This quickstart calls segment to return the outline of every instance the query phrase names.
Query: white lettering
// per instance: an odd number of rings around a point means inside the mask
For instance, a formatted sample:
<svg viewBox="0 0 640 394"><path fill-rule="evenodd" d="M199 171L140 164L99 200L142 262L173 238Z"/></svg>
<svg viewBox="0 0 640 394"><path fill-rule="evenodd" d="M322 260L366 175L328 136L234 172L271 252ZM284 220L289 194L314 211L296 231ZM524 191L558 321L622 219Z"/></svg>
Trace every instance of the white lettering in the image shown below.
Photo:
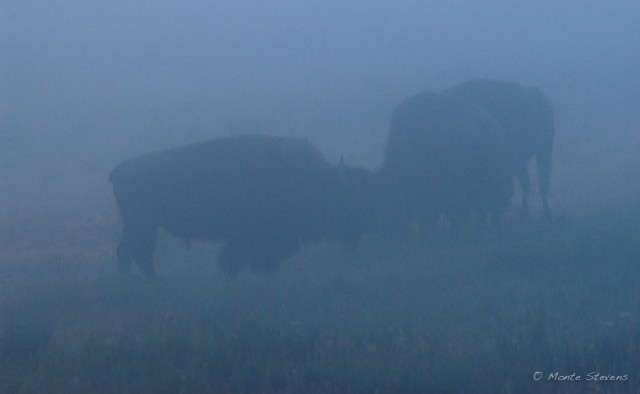
<svg viewBox="0 0 640 394"><path fill-rule="evenodd" d="M561 381L581 381L581 376L576 374L575 372L569 375L560 375L559 372L553 372L555 373L550 373L548 380Z"/></svg>

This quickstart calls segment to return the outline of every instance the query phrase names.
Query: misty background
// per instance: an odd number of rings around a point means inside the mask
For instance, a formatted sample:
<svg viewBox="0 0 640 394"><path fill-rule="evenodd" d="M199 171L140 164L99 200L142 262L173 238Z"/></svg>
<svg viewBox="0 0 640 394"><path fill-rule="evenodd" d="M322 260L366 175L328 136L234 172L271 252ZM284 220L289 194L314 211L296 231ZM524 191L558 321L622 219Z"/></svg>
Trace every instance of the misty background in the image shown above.
<svg viewBox="0 0 640 394"><path fill-rule="evenodd" d="M381 161L391 112L402 99L423 90L440 90L470 78L497 78L539 87L555 108L557 134L550 197L552 209L559 212L585 207L637 203L640 174L636 152L640 144L640 50L640 4L634 1L369 1L277 2L245 1L76 1L1 0L0 11L0 224L23 223L38 217L74 217L97 224L118 220L107 177L114 165L124 159L150 151L227 135L247 133L306 136L334 163L343 155L347 162L375 169Z"/></svg>

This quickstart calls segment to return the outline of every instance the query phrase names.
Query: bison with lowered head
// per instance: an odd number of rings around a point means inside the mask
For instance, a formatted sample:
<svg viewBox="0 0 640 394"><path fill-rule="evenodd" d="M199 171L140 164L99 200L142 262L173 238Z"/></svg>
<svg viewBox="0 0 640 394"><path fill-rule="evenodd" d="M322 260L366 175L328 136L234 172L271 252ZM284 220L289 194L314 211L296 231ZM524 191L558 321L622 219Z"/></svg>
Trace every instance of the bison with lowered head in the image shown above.
<svg viewBox="0 0 640 394"><path fill-rule="evenodd" d="M520 214L523 218L528 216L528 198L530 189L528 164L535 155L538 172L539 190L542 201L544 215L549 216L548 196L554 136L554 120L553 109L547 100L537 88L499 80L471 80L448 89L445 93L460 97L480 106L495 118L504 128L507 140L506 151L509 164L521 187L522 195L521 210Z"/></svg>
<svg viewBox="0 0 640 394"><path fill-rule="evenodd" d="M505 162L503 132L499 124L481 108L454 96L431 93L421 93L407 99L396 108L392 116L384 160L376 175L378 187L377 200L380 231L388 235L397 236L407 232L416 220L422 232L427 232L436 225L441 215L446 217L455 233L461 224L473 216L481 223L489 213L498 222L512 195L513 189L510 172Z"/></svg>
<svg viewBox="0 0 640 394"><path fill-rule="evenodd" d="M234 273L247 265L260 270L275 270L281 261L297 252L302 243L320 240L336 240L353 248L373 218L372 178L367 170L341 164L332 166L315 147L304 139L261 136L237 136L208 141L144 155L124 162L115 167L110 177L124 226L117 250L120 272L128 273L134 261L145 275L154 275L153 257L158 227L188 243L192 240L224 241L217 260L224 271Z"/></svg>

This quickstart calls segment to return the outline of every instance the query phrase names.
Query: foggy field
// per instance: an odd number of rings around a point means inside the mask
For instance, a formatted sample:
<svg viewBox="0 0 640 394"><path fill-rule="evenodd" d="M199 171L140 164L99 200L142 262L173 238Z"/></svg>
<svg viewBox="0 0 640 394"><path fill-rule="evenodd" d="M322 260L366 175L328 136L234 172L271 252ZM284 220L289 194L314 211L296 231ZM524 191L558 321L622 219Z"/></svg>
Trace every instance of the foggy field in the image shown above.
<svg viewBox="0 0 640 394"><path fill-rule="evenodd" d="M212 248L200 243L189 250L164 236L157 254L160 279L125 278L115 275L114 241L107 238L89 248L74 246L39 254L35 251L3 255L0 312L0 392L298 392L569 393L590 392L625 393L639 390L640 350L640 289L636 284L640 269L640 225L638 208L621 211L603 211L557 219L552 223L508 224L505 240L489 242L486 246L452 245L446 239L430 247L415 243L382 245L367 237L358 253L348 255L329 245L313 246L286 262L278 274L266 275L244 272L234 279L216 272ZM585 382L589 372L626 377L626 381ZM548 381L550 373L582 375L582 382ZM533 381L535 371L543 372L543 381Z"/></svg>
<svg viewBox="0 0 640 394"><path fill-rule="evenodd" d="M640 98L639 5L638 1L555 0L523 2L425 0L387 1L182 1L2 0L0 6L0 393L504 393L640 393ZM386 243L368 233L354 253L330 244L307 245L272 275L242 271L237 278L221 274L214 258L220 245L196 242L191 249L161 230L154 258L158 280L119 276L116 248L122 225L108 176L119 162L150 152L223 137L249 134L306 138L333 165L340 161L376 172L383 162L394 107L419 92L440 92L472 79L500 80L538 88L553 108L555 131L549 198L551 222L543 221L535 164L531 162L531 216L527 222L518 222L521 193L518 186L505 214L503 239L489 235L474 246L465 227L461 242L452 241L442 227L429 239Z"/></svg>

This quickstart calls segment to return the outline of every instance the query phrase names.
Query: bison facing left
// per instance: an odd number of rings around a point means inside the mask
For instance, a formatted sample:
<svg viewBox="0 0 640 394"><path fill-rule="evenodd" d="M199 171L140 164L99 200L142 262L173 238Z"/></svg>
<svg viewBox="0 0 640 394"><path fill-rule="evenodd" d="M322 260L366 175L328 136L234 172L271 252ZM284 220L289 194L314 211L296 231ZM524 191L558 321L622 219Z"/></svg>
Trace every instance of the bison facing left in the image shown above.
<svg viewBox="0 0 640 394"><path fill-rule="evenodd" d="M303 243L321 240L336 240L353 248L373 220L373 186L371 174L365 169L343 165L331 165L315 147L303 139L260 136L239 136L213 140L144 155L124 162L115 167L110 177L124 226L117 251L120 272L127 273L135 260L143 274L154 276L153 254L159 227L189 244L193 240L224 241L217 260L224 271L234 273L247 265L260 270L275 270L281 261L295 254Z"/></svg>

